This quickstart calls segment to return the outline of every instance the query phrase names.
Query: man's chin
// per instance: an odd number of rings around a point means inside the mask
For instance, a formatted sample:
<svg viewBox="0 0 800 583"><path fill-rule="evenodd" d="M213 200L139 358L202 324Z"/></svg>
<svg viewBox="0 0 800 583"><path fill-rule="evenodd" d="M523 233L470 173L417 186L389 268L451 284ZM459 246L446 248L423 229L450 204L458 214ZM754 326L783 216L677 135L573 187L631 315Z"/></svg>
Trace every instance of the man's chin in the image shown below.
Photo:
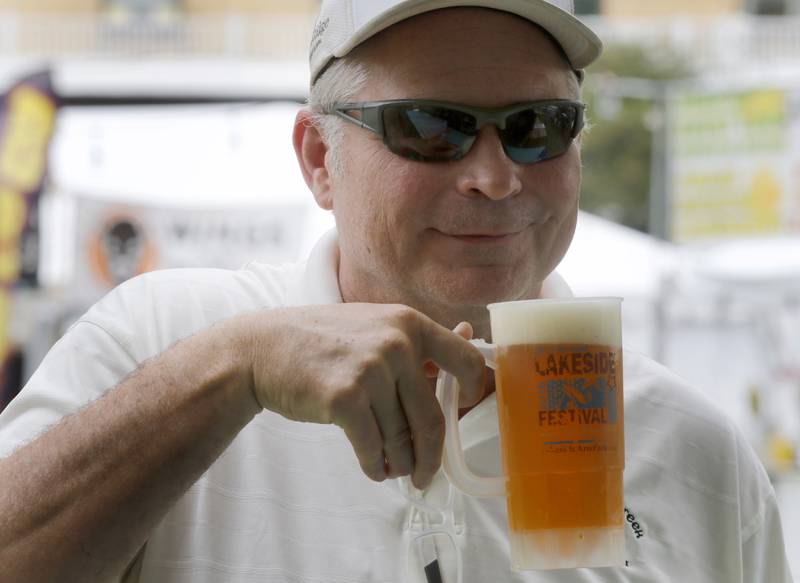
<svg viewBox="0 0 800 583"><path fill-rule="evenodd" d="M478 273L469 273L467 278L462 274L458 277L439 279L440 284L436 289L428 290L441 302L452 306L477 307L484 307L492 303L525 299L538 296L539 286L529 285L515 274L506 269L482 270Z"/></svg>

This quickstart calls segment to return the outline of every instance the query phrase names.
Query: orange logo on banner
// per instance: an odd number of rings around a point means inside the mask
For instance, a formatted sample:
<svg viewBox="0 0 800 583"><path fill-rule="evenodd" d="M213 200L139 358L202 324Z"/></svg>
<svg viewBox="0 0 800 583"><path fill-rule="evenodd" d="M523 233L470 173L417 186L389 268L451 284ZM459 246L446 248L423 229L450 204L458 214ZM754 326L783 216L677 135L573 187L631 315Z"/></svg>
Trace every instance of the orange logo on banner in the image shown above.
<svg viewBox="0 0 800 583"><path fill-rule="evenodd" d="M133 215L120 213L111 216L103 225L99 232L90 240L89 253L90 264L96 277L106 286L113 287L135 276L152 270L156 267L157 259L154 245L145 229Z"/></svg>

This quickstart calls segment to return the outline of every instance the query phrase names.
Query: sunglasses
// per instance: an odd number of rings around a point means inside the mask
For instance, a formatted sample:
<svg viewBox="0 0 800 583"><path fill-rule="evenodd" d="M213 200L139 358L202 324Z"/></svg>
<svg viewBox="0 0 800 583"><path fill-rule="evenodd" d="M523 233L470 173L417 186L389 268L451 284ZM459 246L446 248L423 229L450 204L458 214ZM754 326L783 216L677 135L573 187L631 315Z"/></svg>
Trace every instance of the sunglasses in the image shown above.
<svg viewBox="0 0 800 583"><path fill-rule="evenodd" d="M483 126L490 124L496 125L505 154L518 164L533 164L563 155L583 128L585 104L577 101L563 100L534 101L501 108L481 108L437 101L409 99L371 102L335 103L331 113L381 136L388 149L401 157L424 162L442 162L459 160L468 154Z"/></svg>

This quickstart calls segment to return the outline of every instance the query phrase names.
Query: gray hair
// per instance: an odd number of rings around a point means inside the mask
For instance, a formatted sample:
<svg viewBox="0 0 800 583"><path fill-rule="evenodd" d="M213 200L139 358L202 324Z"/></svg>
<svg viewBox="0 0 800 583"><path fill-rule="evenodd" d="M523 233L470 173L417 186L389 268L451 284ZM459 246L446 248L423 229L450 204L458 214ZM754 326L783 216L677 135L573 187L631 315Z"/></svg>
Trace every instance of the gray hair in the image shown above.
<svg viewBox="0 0 800 583"><path fill-rule="evenodd" d="M337 176L343 173L343 161L341 155L341 146L344 130L344 120L330 113L337 102L345 102L352 101L357 94L367 85L368 79L367 67L356 59L348 56L336 60L329 66L311 87L308 105L314 115L313 122L319 130L328 147L332 165L331 171Z"/></svg>
<svg viewBox="0 0 800 583"><path fill-rule="evenodd" d="M311 87L308 105L313 114L313 122L320 132L328 147L331 163L331 172L338 177L343 173L343 160L341 154L341 147L344 131L344 120L331 114L335 103L352 101L357 94L367 85L369 78L368 68L356 58L348 55L342 58L334 60ZM571 69L568 78L568 94L571 99L580 100L582 96L583 73Z"/></svg>

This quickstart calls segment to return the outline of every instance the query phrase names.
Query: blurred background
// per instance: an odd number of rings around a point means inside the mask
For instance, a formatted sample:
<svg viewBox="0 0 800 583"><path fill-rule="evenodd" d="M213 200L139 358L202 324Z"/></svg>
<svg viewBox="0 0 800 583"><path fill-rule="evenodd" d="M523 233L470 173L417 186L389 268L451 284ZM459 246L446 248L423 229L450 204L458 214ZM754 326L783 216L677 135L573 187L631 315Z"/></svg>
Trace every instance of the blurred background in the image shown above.
<svg viewBox="0 0 800 583"><path fill-rule="evenodd" d="M181 266L238 267L252 259L273 262L301 259L333 219L315 207L295 164L290 135L294 114L307 95L306 53L318 0L0 0L0 409L14 396L54 342L87 307L120 281L147 270ZM631 0L575 0L580 16L606 41L606 54L589 72L585 94L592 126L584 141L583 208L575 241L560 270L579 295L623 295L626 345L660 360L697 386L742 428L770 473L782 507L789 556L800 577L800 475L797 452L800 441L800 0L674 0L666 3Z"/></svg>

